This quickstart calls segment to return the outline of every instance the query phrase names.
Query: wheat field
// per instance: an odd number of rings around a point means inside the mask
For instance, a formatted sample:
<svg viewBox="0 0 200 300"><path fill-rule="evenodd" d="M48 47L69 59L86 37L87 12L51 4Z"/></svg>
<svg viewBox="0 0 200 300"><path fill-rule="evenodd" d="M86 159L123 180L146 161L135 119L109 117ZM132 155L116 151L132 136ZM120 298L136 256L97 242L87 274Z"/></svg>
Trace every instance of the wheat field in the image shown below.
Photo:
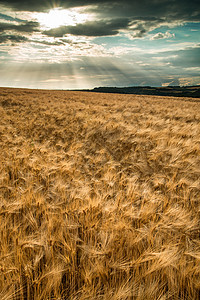
<svg viewBox="0 0 200 300"><path fill-rule="evenodd" d="M0 259L0 300L48 300L52 299L89 300L132 300L200 299L200 138L200 99L151 96L122 95L64 91L48 91L0 88Z"/></svg>

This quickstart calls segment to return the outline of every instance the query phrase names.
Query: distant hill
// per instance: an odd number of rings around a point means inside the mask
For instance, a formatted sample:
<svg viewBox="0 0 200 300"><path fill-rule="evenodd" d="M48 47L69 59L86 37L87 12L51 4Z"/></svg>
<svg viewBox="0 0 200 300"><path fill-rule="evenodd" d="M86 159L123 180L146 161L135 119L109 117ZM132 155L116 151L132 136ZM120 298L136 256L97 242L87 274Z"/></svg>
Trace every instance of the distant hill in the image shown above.
<svg viewBox="0 0 200 300"><path fill-rule="evenodd" d="M90 92L109 93L128 94L149 95L169 96L182 97L187 97L200 98L200 87L199 85L197 86L188 86L182 87L178 86L160 87L155 87L145 86L141 87L137 86L131 87L95 87L94 89L88 90L86 90Z"/></svg>

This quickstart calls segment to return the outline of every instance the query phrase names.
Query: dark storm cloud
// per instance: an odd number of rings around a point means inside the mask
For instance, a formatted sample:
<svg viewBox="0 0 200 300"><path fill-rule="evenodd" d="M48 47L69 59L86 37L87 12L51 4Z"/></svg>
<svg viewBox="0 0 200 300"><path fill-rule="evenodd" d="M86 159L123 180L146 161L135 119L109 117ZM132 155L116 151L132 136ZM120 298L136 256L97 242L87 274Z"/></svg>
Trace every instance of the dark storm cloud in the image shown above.
<svg viewBox="0 0 200 300"><path fill-rule="evenodd" d="M150 0L142 0L138 1L134 0L124 0L123 2L120 0L71 0L72 1L64 0L47 0L43 1L39 0L0 0L0 4L2 4L15 10L22 11L46 11L54 7L61 7L65 8L85 6L94 5L97 7L92 9L96 12L100 12L105 15L122 16L131 16L134 18L149 16L166 17L174 19L194 20L198 21L200 12L199 0L156 0L148 1Z"/></svg>
<svg viewBox="0 0 200 300"><path fill-rule="evenodd" d="M10 23L0 23L0 32L8 31L13 30L19 32L23 32L30 33L35 32L40 30L38 29L39 23L31 21L27 21L27 22L22 23L24 24L17 25Z"/></svg>
<svg viewBox="0 0 200 300"><path fill-rule="evenodd" d="M46 46L55 46L66 45L66 42L59 41L51 42L43 40L36 40L30 39L24 36L11 34L0 34L0 44L4 44L10 42L12 46L18 43L25 42L29 42L33 43L37 45L38 44ZM1 50L0 52L1 54ZM6 51L5 53L7 53Z"/></svg>
<svg viewBox="0 0 200 300"><path fill-rule="evenodd" d="M28 38L24 37L25 36L13 35L8 35L0 34L0 44L2 44L10 42L13 44L24 42L28 41Z"/></svg>
<svg viewBox="0 0 200 300"><path fill-rule="evenodd" d="M199 0L151 0L153 1L143 0L138 1L134 0L124 0L123 2L120 0L69 0L47 0L43 1L39 0L0 0L0 4L17 11L33 11L44 12L56 7L68 8L79 7L85 7L86 11L96 13L96 22L89 22L82 24L78 24L75 26L64 26L44 32L47 36L60 37L68 33L68 34L90 36L103 36L116 35L120 29L126 29L129 31L132 38L140 38L153 29L161 26L164 24L172 24L178 21L180 22L189 21L200 21L200 9ZM21 25L21 30L26 27ZM105 20L113 20L105 22Z"/></svg>
<svg viewBox="0 0 200 300"><path fill-rule="evenodd" d="M0 13L0 19L6 20L7 21L19 22L23 22L26 21L18 18L14 18L8 15Z"/></svg>
<svg viewBox="0 0 200 300"><path fill-rule="evenodd" d="M79 36L86 36L90 37L99 36L107 36L116 35L120 29L128 28L127 27L130 21L126 18L122 18L124 19L107 20L103 20L95 22L95 21L83 23L84 24L78 24L75 26L64 26L46 31L42 32L45 34L52 37L62 37L66 34L69 34Z"/></svg>

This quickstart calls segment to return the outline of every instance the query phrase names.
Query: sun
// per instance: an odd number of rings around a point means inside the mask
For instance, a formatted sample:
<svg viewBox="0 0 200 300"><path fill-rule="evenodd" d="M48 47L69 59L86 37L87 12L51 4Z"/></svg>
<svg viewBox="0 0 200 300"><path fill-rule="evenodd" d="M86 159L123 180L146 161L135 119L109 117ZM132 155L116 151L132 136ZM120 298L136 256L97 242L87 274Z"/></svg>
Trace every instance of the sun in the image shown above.
<svg viewBox="0 0 200 300"><path fill-rule="evenodd" d="M85 13L81 13L80 10L76 9L71 9L53 8L55 9L51 9L48 13L35 13L35 15L34 16L43 28L48 29L56 28L62 26L67 26L71 25L72 26L78 24L76 23L81 23L86 21L87 19L87 14Z"/></svg>

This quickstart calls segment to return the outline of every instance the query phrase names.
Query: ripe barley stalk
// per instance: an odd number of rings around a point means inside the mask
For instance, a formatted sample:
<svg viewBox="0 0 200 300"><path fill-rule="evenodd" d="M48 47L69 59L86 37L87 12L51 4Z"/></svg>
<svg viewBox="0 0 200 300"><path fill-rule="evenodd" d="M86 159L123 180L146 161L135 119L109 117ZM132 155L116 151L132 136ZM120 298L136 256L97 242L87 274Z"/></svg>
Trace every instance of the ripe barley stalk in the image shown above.
<svg viewBox="0 0 200 300"><path fill-rule="evenodd" d="M199 216L200 212L199 200L200 192L200 104L198 99L150 96L99 94L58 91L46 91L0 88L0 95L0 201L0 298L7 300L80 299L138 300L173 299L198 299L200 292L199 276L200 270Z"/></svg>

